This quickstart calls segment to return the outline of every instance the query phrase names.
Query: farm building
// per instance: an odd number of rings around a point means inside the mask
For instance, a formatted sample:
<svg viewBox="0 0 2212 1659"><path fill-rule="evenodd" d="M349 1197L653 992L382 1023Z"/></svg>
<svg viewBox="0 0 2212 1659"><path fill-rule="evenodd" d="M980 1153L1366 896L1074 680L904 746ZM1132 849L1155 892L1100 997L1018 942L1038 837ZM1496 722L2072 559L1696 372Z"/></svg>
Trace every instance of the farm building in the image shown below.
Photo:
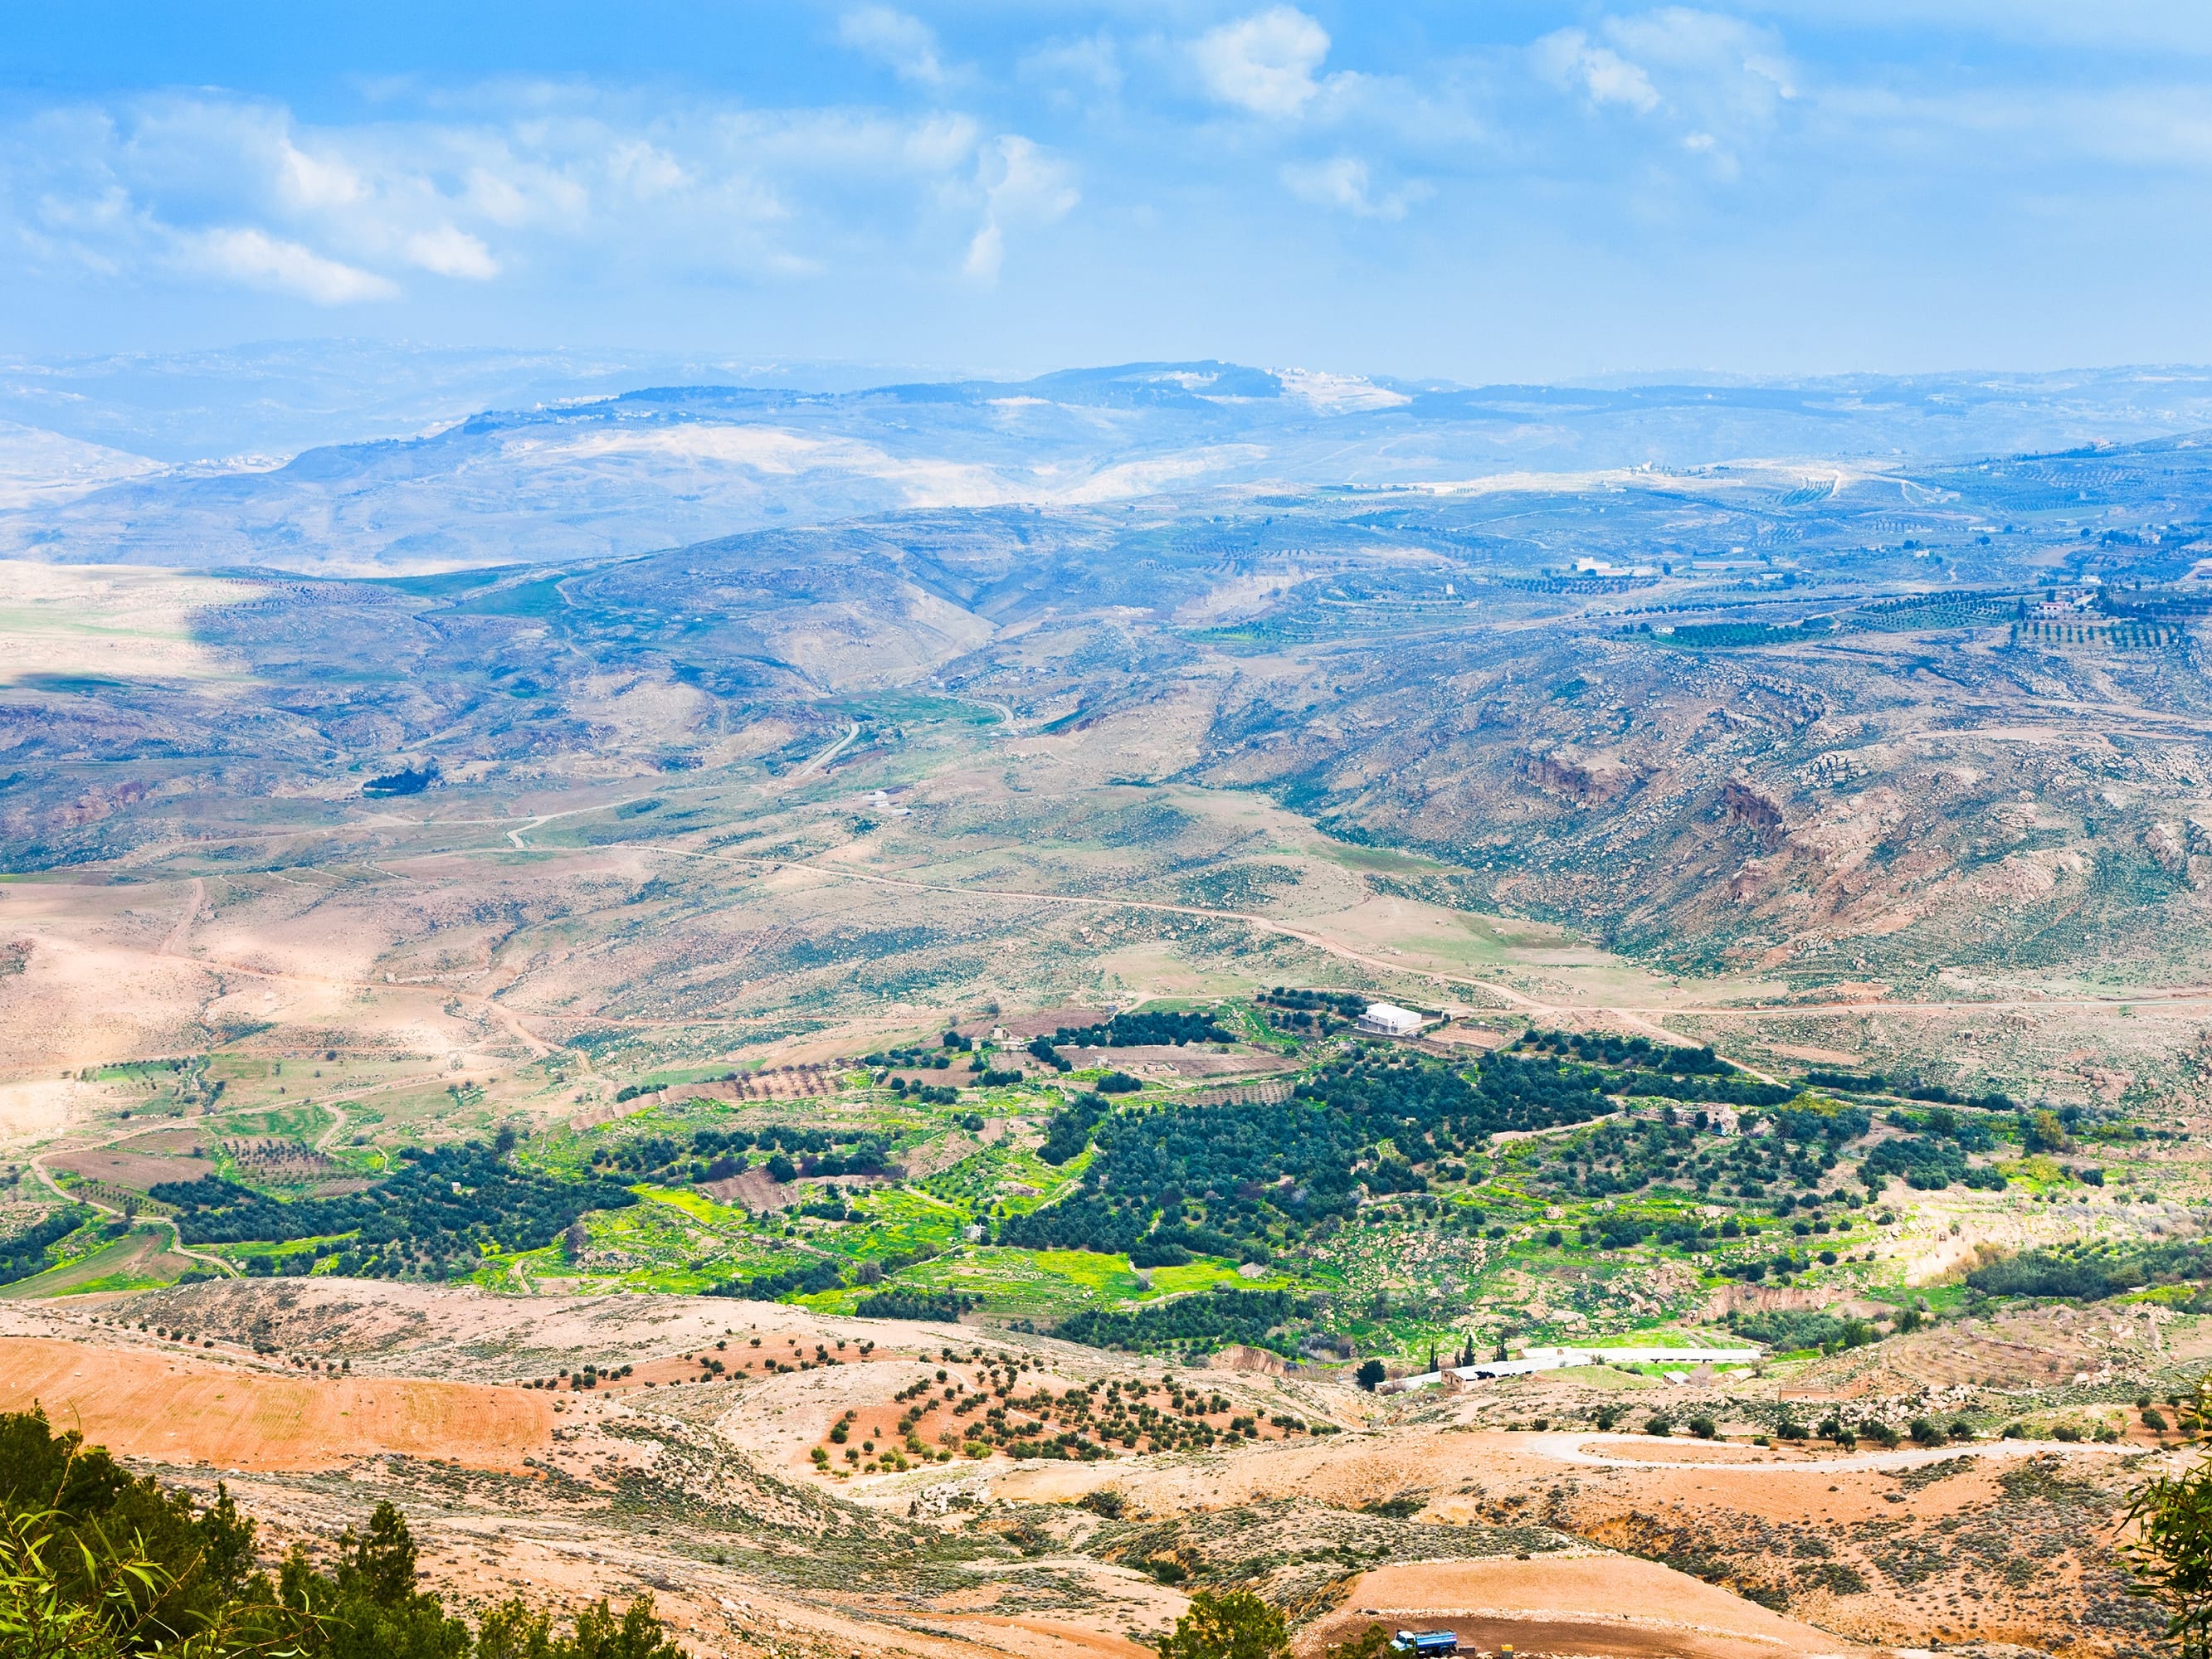
<svg viewBox="0 0 2212 1659"><path fill-rule="evenodd" d="M1425 1022L1420 1015L1390 1004L1379 1002L1370 1005L1356 1021L1356 1029L1364 1035L1400 1037L1418 1035Z"/></svg>

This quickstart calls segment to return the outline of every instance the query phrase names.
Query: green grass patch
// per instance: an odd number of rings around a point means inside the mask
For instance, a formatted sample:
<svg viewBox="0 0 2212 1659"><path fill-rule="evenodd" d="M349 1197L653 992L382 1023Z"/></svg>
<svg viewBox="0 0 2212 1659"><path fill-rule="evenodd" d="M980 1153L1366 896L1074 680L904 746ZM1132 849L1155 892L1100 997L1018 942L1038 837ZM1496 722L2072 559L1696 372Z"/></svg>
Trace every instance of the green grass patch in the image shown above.
<svg viewBox="0 0 2212 1659"><path fill-rule="evenodd" d="M1624 1371L1607 1365L1586 1365L1565 1368L1545 1375L1548 1377L1572 1381L1583 1386L1601 1389L1634 1390L1656 1386L1656 1380L1639 1373Z"/></svg>
<svg viewBox="0 0 2212 1659"><path fill-rule="evenodd" d="M1277 1289L1291 1287L1294 1280L1275 1273L1262 1279L1249 1279L1239 1275L1238 1264L1218 1258L1200 1258L1182 1267L1165 1267L1148 1270L1152 1297L1165 1297L1209 1289L1218 1285L1244 1289Z"/></svg>

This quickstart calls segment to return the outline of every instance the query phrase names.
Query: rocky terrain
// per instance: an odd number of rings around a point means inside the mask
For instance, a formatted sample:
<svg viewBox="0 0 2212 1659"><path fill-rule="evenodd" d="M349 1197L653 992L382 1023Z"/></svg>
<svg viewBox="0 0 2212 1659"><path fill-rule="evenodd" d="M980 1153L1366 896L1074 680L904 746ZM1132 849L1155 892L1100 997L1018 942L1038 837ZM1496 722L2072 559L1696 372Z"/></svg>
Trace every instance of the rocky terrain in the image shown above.
<svg viewBox="0 0 2212 1659"><path fill-rule="evenodd" d="M702 1652L1121 1652L1158 1639L1197 1588L1256 1588L1317 1656L1378 1618L1531 1652L2148 1651L2155 1628L2114 1552L2130 1494L2202 1437L2212 993L2201 947L2212 865L2211 508L2190 386L1948 387L1972 410L1937 443L1924 387L1473 394L1196 364L1003 386L645 392L187 476L69 452L1 521L0 836L0 1406L39 1404L173 1479L228 1484L279 1540L325 1547L377 1495L401 1496L460 1603L652 1587ZM1352 1023L1376 999L1415 1012L1419 1035L1369 1042ZM1484 1378L1481 1366L1587 1343L1597 1360Z"/></svg>

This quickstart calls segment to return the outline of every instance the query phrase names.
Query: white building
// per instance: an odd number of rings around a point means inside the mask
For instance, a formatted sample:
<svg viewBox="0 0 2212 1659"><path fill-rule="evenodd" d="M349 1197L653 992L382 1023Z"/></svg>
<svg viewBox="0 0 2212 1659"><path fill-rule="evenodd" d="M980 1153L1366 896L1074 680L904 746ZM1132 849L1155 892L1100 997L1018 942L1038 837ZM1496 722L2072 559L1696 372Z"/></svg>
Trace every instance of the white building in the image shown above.
<svg viewBox="0 0 2212 1659"><path fill-rule="evenodd" d="M1370 1005L1356 1023L1356 1030L1364 1035L1398 1037L1415 1036L1422 1030L1425 1022L1420 1015L1390 1004L1380 1002Z"/></svg>

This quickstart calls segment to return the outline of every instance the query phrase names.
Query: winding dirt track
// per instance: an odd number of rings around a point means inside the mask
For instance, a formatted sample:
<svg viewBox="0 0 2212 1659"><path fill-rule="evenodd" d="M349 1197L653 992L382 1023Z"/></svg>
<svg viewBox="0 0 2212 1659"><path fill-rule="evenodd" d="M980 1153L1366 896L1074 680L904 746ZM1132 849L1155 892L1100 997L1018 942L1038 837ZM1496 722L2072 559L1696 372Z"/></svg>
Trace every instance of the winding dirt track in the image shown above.
<svg viewBox="0 0 2212 1659"><path fill-rule="evenodd" d="M1869 997L1818 1002L1760 1003L1725 1001L1636 1005L1541 1000L1505 985L1423 968L1363 952L1316 930L1248 912L1139 899L1033 892L994 886L967 886L919 881L799 860L773 860L645 843L613 843L708 861L737 864L763 871L797 868L834 879L916 892L1093 909L1127 909L1192 919L1236 921L1383 973L1415 977L1496 997L1516 1009L1536 1014L1601 1014L1677 1043L1698 1041L1666 1029L1661 1022L1668 1017L1793 1018L1810 1012L1867 1012L1926 1014L2056 1009L2098 1010L2149 1003L2212 1010L2212 987L2149 988L2118 995L1899 1001Z"/></svg>
<svg viewBox="0 0 2212 1659"><path fill-rule="evenodd" d="M2148 987L2121 995L2031 996L1905 1001L1872 996L1789 1002L1704 1000L1644 1004L1541 998L1497 981L1410 965L1356 948L1316 928L1244 911L1131 897L1042 892L999 886L937 883L799 859L770 860L647 842L599 842L599 850L622 848L655 855L738 866L762 872L799 869L824 879L900 891L1091 911L1120 909L1194 921L1230 921L1297 943L1379 974L1419 978L1540 1019L1602 1018L1625 1029L1673 1042L1695 1044L1701 1037L1669 1029L1667 1020L1692 1015L1750 1020L1869 1012L1923 1018L2020 1011L2101 1011L2131 1004L2212 1015L2212 986ZM189 926L204 902L204 883L195 878L184 915L161 946L161 954L221 974L325 988L380 990L372 981L272 969L196 953L189 949ZM541 1058L564 1049L532 1029L524 1015L494 996L438 983L434 989L483 1012ZM654 1019L565 1014L563 1021L630 1027L757 1024L750 1017ZM505 835L516 850L536 851L527 832L548 822L620 803L605 803L533 817ZM849 735L830 746L830 755L851 739Z"/></svg>
<svg viewBox="0 0 2212 1659"><path fill-rule="evenodd" d="M167 1127L164 1125L138 1127L98 1140L67 1143L47 1147L27 1159L27 1166L37 1180L64 1202L82 1205L112 1217L124 1213L118 1207L87 1194L64 1188L46 1165L47 1159L73 1152L112 1147L126 1140ZM167 1217L147 1217L148 1224L167 1227L171 1239L166 1249L178 1256L205 1266L225 1276L237 1276L238 1270L224 1259L193 1249L184 1243L175 1220Z"/></svg>

